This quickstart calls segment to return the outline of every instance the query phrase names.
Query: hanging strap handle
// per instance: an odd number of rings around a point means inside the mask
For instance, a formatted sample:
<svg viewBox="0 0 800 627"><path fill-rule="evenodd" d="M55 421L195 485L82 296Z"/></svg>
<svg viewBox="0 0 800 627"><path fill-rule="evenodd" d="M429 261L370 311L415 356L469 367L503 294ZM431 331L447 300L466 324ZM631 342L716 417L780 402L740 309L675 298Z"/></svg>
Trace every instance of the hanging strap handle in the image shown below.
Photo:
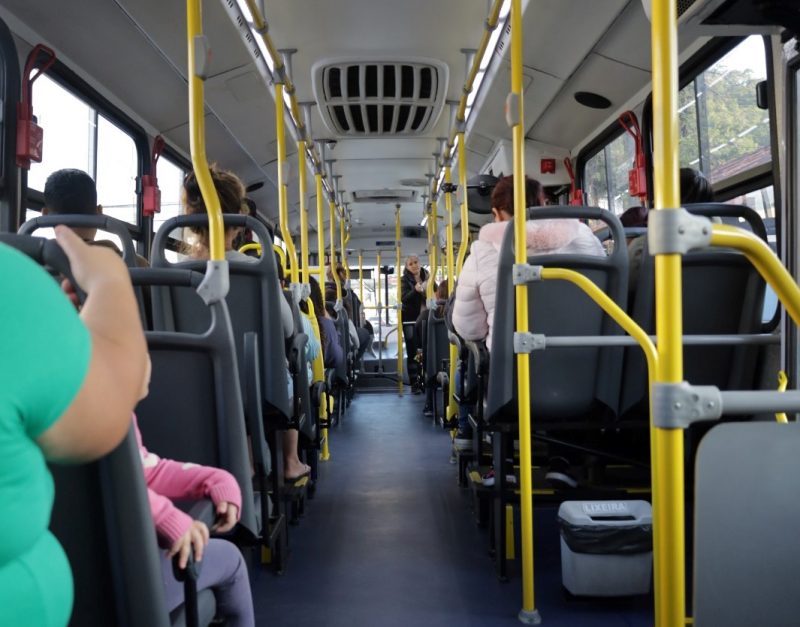
<svg viewBox="0 0 800 627"><path fill-rule="evenodd" d="M629 194L632 196L638 196L643 205L646 202L647 194L646 164L641 131L638 121L634 112L629 110L621 114L619 118L619 123L628 134L634 139L635 149L635 155L633 168L629 170L628 176L629 180Z"/></svg>
<svg viewBox="0 0 800 627"><path fill-rule="evenodd" d="M584 202L582 189L576 187L576 180L572 163L570 158L566 157L564 160L564 165L570 179L570 193L569 204L573 206L583 206Z"/></svg>
<svg viewBox="0 0 800 627"><path fill-rule="evenodd" d="M33 115L32 92L33 82L54 64L56 60L55 52L50 48L42 44L37 44L28 55L25 66L23 78L24 82L20 101L17 106L16 164L19 168L29 169L32 162L40 163L42 159L43 141L43 130L36 122ZM40 64L36 73L31 75L42 53L47 55L44 62Z"/></svg>
<svg viewBox="0 0 800 627"><path fill-rule="evenodd" d="M161 203L161 194L158 186L157 173L157 163L165 146L165 142L162 136L158 135L154 139L150 163L150 173L141 176L142 202L142 212L145 217L151 217L156 213L160 213Z"/></svg>

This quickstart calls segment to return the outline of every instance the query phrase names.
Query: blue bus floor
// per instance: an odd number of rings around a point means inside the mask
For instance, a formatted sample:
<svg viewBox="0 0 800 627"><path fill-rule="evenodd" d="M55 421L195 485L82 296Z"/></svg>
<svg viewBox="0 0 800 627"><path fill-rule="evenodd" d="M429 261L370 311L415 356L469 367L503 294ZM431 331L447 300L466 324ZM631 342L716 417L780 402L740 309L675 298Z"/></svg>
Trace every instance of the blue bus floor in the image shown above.
<svg viewBox="0 0 800 627"><path fill-rule="evenodd" d="M342 425L331 432L331 460L321 464L321 478L315 499L308 503L306 516L290 532L291 553L285 575L275 576L263 569L254 575L253 589L258 626L316 625L331 626L519 626L516 616L521 606L521 580L517 573L506 583L498 582L488 550L487 532L474 524L467 493L456 485L456 466L449 464L449 435L422 416L422 397L387 394L359 394L349 409ZM567 599L561 587L559 540L554 506L535 510L535 569L537 605L546 626L593 627L652 626L652 598L602 602Z"/></svg>

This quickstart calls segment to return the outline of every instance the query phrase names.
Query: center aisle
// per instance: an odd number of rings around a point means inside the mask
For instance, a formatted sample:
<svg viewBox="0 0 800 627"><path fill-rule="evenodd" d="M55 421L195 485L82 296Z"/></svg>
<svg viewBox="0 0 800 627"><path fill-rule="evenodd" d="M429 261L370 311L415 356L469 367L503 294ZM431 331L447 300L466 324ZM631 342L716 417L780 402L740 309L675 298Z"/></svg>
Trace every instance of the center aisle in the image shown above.
<svg viewBox="0 0 800 627"><path fill-rule="evenodd" d="M307 515L290 532L291 552L286 572L281 578L261 571L253 585L258 626L306 625L343 626L511 626L521 624L515 619L522 598L518 576L504 584L497 580L488 554L487 535L472 522L466 493L456 486L456 466L449 464L449 435L422 416L422 396L387 394L358 394L348 411L343 424L331 433L331 462L321 463L321 481L315 499L308 502ZM567 608L541 608L548 625L646 625L619 608L588 606L578 601ZM551 549L537 565L537 595L545 594L563 604L559 577L558 538L552 509L539 511L536 529L539 538L550 535Z"/></svg>

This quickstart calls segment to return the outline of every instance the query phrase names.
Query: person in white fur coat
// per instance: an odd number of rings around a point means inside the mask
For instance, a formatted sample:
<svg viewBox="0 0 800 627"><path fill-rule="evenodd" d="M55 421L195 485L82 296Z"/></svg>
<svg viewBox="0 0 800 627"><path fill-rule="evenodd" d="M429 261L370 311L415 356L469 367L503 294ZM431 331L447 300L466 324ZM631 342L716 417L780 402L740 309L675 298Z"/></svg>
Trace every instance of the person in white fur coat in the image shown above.
<svg viewBox="0 0 800 627"><path fill-rule="evenodd" d="M491 336L495 305L497 270L499 253L505 233L514 216L513 192L513 176L507 176L499 180L492 193L492 212L494 221L482 227L458 278L452 317L453 325L460 336L466 340L486 340L487 347L491 350ZM527 220L526 227L528 254L577 254L603 256L605 252L600 242L589 227L575 219ZM541 206L546 203L542 186L537 180L526 177L526 207ZM460 419L455 443L457 448L469 447L471 443L468 421Z"/></svg>

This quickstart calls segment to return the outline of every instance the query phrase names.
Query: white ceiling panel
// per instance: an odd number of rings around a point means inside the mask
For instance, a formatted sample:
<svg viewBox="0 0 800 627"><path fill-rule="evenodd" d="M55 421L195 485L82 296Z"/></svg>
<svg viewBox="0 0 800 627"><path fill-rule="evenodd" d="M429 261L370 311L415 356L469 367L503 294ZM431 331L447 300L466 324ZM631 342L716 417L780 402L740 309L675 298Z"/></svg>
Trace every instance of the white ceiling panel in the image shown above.
<svg viewBox="0 0 800 627"><path fill-rule="evenodd" d="M559 146L574 146L600 124L610 113L609 109L602 110L592 109L579 104L575 101L573 94L578 91L589 91L598 93L608 98L612 104L612 111L626 102L628 98L649 81L649 73L611 60L594 53L567 84L556 99L528 133L528 138Z"/></svg>
<svg viewBox="0 0 800 627"><path fill-rule="evenodd" d="M595 51L612 59L649 72L651 67L650 40L650 23L644 13L641 2L631 2L615 22L612 28L596 47Z"/></svg>

